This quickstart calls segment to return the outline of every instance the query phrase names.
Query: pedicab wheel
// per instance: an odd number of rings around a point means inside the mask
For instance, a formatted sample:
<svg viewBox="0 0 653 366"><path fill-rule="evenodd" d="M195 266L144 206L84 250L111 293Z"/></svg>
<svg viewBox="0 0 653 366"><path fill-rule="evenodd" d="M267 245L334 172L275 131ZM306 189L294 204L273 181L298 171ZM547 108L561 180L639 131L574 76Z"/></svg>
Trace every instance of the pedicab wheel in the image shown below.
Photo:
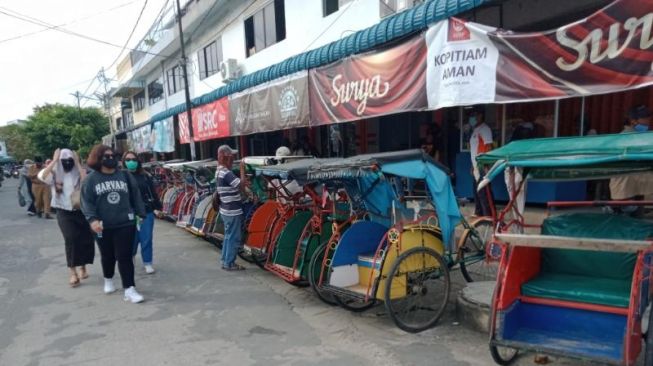
<svg viewBox="0 0 653 366"><path fill-rule="evenodd" d="M245 250L241 249L238 253L238 257L249 263L255 263L254 259L252 255L247 253Z"/></svg>
<svg viewBox="0 0 653 366"><path fill-rule="evenodd" d="M301 279L299 280L293 281L289 281L287 282L294 286L300 288L305 288L310 286L310 283L307 281L309 280Z"/></svg>
<svg viewBox="0 0 653 366"><path fill-rule="evenodd" d="M406 332L417 333L434 326L443 314L449 299L450 287L450 277L447 263L435 250L425 247L415 247L401 254L394 262L386 281L384 301L387 312L398 327Z"/></svg>
<svg viewBox="0 0 653 366"><path fill-rule="evenodd" d="M256 253L252 252L251 257L253 261L253 263L257 265L259 267L264 270L266 270L265 265L267 261L267 253L263 252L259 253Z"/></svg>
<svg viewBox="0 0 653 366"><path fill-rule="evenodd" d="M321 265L323 261L327 243L323 243L315 250L313 254L309 263L309 267L308 276L309 283L312 289L320 300L329 305L336 305L338 304L331 293L324 291L318 283L321 270Z"/></svg>
<svg viewBox="0 0 653 366"><path fill-rule="evenodd" d="M645 340L645 349L644 366L653 366L653 315L649 314L647 330Z"/></svg>
<svg viewBox="0 0 653 366"><path fill-rule="evenodd" d="M506 347L501 347L490 345L490 352L493 359L496 363L503 366L510 365L515 359L518 353L518 350L512 348Z"/></svg>
<svg viewBox="0 0 653 366"><path fill-rule="evenodd" d="M336 296L338 295L333 295L335 302L342 307L352 312L363 312L369 309L374 306L376 302L374 298L367 301L356 299L343 298Z"/></svg>
<svg viewBox="0 0 653 366"><path fill-rule="evenodd" d="M488 218L481 218L472 224L473 229L465 230L460 240L461 244L458 249L458 259L460 266L461 273L467 282L482 281L495 281L498 269L498 261L490 260L489 262L486 257L486 245L491 241L494 229L492 219Z"/></svg>

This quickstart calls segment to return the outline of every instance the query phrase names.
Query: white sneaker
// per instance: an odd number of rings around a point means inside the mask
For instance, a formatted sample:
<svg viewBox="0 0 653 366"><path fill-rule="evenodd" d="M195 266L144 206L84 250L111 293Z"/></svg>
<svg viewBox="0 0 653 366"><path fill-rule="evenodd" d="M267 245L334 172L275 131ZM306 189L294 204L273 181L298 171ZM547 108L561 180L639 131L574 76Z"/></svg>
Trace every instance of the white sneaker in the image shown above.
<svg viewBox="0 0 653 366"><path fill-rule="evenodd" d="M115 285L114 287L113 279L104 278L104 292L105 294L109 294L115 292L116 290Z"/></svg>
<svg viewBox="0 0 653 366"><path fill-rule="evenodd" d="M151 265L147 264L149 265L144 265L145 271L147 274L151 274L155 273L155 269Z"/></svg>
<svg viewBox="0 0 653 366"><path fill-rule="evenodd" d="M139 303L143 301L144 301L144 297L137 292L134 286L125 289L124 296L124 301L128 301L132 303Z"/></svg>

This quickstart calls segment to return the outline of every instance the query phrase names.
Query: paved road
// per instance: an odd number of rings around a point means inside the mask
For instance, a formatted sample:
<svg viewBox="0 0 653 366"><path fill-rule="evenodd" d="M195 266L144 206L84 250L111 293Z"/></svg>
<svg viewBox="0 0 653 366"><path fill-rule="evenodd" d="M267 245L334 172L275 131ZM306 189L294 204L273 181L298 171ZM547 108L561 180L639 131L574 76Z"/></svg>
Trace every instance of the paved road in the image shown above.
<svg viewBox="0 0 653 366"><path fill-rule="evenodd" d="M270 274L253 267L237 274L221 271L217 264L219 253L209 244L188 234L171 224L157 221L155 232L155 275L147 275L138 267L136 277L137 287L146 298L145 303L135 305L123 302L121 294L103 295L99 255L90 270L90 278L77 288L68 288L63 241L55 220L29 218L16 202L15 181L6 181L0 189L0 365L290 365L423 365L438 366L491 365L486 336L465 329L455 323L453 301L440 326L417 335L407 334L397 329L383 313L382 306L359 315L324 305L307 289L294 288ZM521 357L519 365L533 365L532 356ZM455 273L454 278L461 283L460 273Z"/></svg>

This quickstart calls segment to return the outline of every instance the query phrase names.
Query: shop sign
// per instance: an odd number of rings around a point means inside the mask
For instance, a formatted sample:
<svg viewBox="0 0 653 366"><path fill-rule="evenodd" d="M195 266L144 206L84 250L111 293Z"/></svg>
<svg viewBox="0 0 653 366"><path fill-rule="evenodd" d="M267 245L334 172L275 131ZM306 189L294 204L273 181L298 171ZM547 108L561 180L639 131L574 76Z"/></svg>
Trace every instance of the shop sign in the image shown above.
<svg viewBox="0 0 653 366"><path fill-rule="evenodd" d="M196 107L191 110L193 127L193 140L197 142L224 137L230 136L229 105L228 99L225 97L211 103ZM187 113L183 112L178 115L179 125L179 131L180 143L189 143L190 141L188 126Z"/></svg>
<svg viewBox="0 0 653 366"><path fill-rule="evenodd" d="M170 117L163 120L154 123L151 133L151 141L153 141L153 151L157 152L161 152L165 153L174 152L175 148L173 119Z"/></svg>
<svg viewBox="0 0 653 366"><path fill-rule="evenodd" d="M449 106L482 103L506 103L510 102L555 99L578 96L611 93L653 85L653 1L617 0L589 17L557 29L544 32L518 33L500 30L453 18L435 24L426 32L426 41L428 46L427 85L429 108L434 109Z"/></svg>
<svg viewBox="0 0 653 366"><path fill-rule="evenodd" d="M311 125L319 125L356 120L369 117L414 110L424 109L428 106L425 89L426 81L426 60L427 50L423 34L387 50L349 57L326 66L310 70L309 75L311 110Z"/></svg>
<svg viewBox="0 0 653 366"><path fill-rule="evenodd" d="M295 74L280 78L229 96L229 109L231 116L231 135L244 135L263 132L281 130L309 126L308 73L304 71Z"/></svg>

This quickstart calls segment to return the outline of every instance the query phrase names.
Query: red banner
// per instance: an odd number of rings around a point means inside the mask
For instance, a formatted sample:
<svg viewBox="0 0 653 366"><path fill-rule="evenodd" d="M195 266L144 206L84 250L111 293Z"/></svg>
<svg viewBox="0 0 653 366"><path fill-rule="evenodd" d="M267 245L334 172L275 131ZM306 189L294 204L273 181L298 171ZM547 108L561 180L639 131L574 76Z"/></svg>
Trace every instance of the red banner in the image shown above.
<svg viewBox="0 0 653 366"><path fill-rule="evenodd" d="M214 102L198 107L192 109L193 135L193 140L197 142L224 137L228 137L230 133L229 106L228 98L224 97ZM178 115L179 121L179 131L180 143L190 143L187 116L185 112Z"/></svg>
<svg viewBox="0 0 653 366"><path fill-rule="evenodd" d="M309 71L309 84L311 125L318 125L362 119L369 117L427 108L426 85L426 62L427 48L422 34L392 48L378 52L355 56Z"/></svg>

